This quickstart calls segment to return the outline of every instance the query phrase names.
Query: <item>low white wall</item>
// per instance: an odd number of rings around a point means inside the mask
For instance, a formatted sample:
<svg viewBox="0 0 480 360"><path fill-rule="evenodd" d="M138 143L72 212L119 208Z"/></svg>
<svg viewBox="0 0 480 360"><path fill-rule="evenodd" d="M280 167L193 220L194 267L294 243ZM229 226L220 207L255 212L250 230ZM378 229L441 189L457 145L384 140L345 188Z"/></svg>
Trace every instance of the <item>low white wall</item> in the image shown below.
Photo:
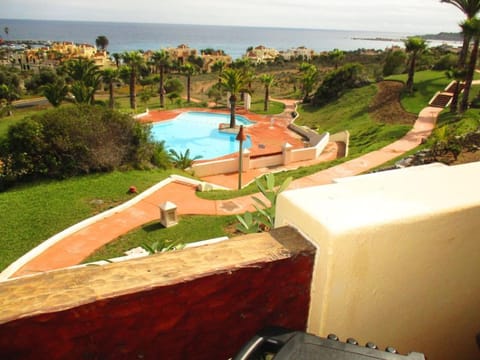
<svg viewBox="0 0 480 360"><path fill-rule="evenodd" d="M335 142L341 142L345 143L345 157L348 157L349 152L349 148L350 134L348 130L346 130L334 134L330 136L330 141Z"/></svg>
<svg viewBox="0 0 480 360"><path fill-rule="evenodd" d="M237 157L233 158L199 163L194 164L191 168L196 176L199 177L211 176L216 175L228 173L238 172L239 165L239 161Z"/></svg>
<svg viewBox="0 0 480 360"><path fill-rule="evenodd" d="M315 158L318 158L321 154L330 140L330 136L328 132L326 132L322 134L319 140L315 146L314 145L315 151Z"/></svg>
<svg viewBox="0 0 480 360"><path fill-rule="evenodd" d="M275 155L256 158L250 160L250 168L253 169L262 168L264 167L277 166L283 165L283 156L284 155L280 154L279 155Z"/></svg>
<svg viewBox="0 0 480 360"><path fill-rule="evenodd" d="M294 149L290 152L292 152L292 162L305 161L310 160L315 158L316 152L316 148L305 148L301 149Z"/></svg>
<svg viewBox="0 0 480 360"><path fill-rule="evenodd" d="M308 331L323 336L333 332L342 339L354 337L362 344L372 340L381 348L392 345L401 353L415 351L424 353L429 360L460 359L479 359L480 354L474 339L480 331L480 194L477 187L480 176L480 162L452 167L435 166L404 169L360 176L341 183L282 192L277 201L276 226L290 225L295 227L318 247L311 297L311 304Z"/></svg>

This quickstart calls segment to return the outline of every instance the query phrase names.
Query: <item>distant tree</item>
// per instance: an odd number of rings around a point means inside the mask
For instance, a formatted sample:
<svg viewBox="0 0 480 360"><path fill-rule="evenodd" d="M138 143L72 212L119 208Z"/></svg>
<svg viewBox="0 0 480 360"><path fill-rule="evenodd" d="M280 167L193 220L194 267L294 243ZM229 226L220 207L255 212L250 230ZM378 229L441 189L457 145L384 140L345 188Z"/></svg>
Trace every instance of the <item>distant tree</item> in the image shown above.
<svg viewBox="0 0 480 360"><path fill-rule="evenodd" d="M407 57L404 51L400 50L388 51L383 68L383 76L390 76L390 75L403 73L405 69L405 64Z"/></svg>
<svg viewBox="0 0 480 360"><path fill-rule="evenodd" d="M18 99L19 95L15 88L13 86L9 86L5 84L1 84L0 87L0 100L4 99L6 103L7 113L10 117L12 114L12 103L13 101Z"/></svg>
<svg viewBox="0 0 480 360"><path fill-rule="evenodd" d="M121 56L122 58L121 54L117 53L113 53L112 56L114 59L116 66L117 70L119 68L120 64Z"/></svg>
<svg viewBox="0 0 480 360"><path fill-rule="evenodd" d="M221 77L220 79L221 74L224 70L226 67L226 62L221 60L216 60L218 61L215 61L211 68L211 71L214 72L218 73L219 79L219 84L221 81Z"/></svg>
<svg viewBox="0 0 480 360"><path fill-rule="evenodd" d="M268 111L269 99L269 93L270 89L274 82L274 75L268 74L264 73L266 74L262 74L259 78L260 81L263 85L265 89L264 106L264 111Z"/></svg>
<svg viewBox="0 0 480 360"><path fill-rule="evenodd" d="M342 51L338 49L334 49L328 53L328 57L331 62L332 63L333 63L335 69L338 69L338 67L343 60L345 56L345 53Z"/></svg>
<svg viewBox="0 0 480 360"><path fill-rule="evenodd" d="M58 79L55 83L49 83L41 86L42 93L52 106L56 107L60 106L62 102L65 98L68 93L68 88L62 80Z"/></svg>
<svg viewBox="0 0 480 360"><path fill-rule="evenodd" d="M164 50L160 50L153 53L152 60L155 65L158 69L160 74L159 81L159 90L160 106L165 108L165 96L164 77L165 71L170 67L170 62L169 53Z"/></svg>
<svg viewBox="0 0 480 360"><path fill-rule="evenodd" d="M129 83L130 105L131 109L136 109L136 87L137 75L141 66L144 64L144 57L140 52L136 51L131 51L123 53L123 59L125 63L129 69Z"/></svg>
<svg viewBox="0 0 480 360"><path fill-rule="evenodd" d="M167 94L177 93L180 96L184 88L183 83L177 78L170 78L165 81L165 90Z"/></svg>
<svg viewBox="0 0 480 360"><path fill-rule="evenodd" d="M193 64L189 63L186 63L186 64L182 66L181 71L187 78L187 102L191 103L191 78L196 72L196 68Z"/></svg>
<svg viewBox="0 0 480 360"><path fill-rule="evenodd" d="M301 63L299 68L301 75L301 81L303 93L303 99L305 102L308 101L310 94L313 90L314 87L317 82L318 78L318 70L316 66L312 64L304 62L305 63Z"/></svg>
<svg viewBox="0 0 480 360"><path fill-rule="evenodd" d="M223 87L231 94L229 99L230 107L230 121L229 128L235 128L236 124L235 114L235 110L237 99L237 94L245 88L246 82L242 72L236 69L226 69L221 75L221 79Z"/></svg>
<svg viewBox="0 0 480 360"><path fill-rule="evenodd" d="M465 75L465 82L463 96L462 101L460 105L460 112L463 112L467 110L469 103L469 99L470 91L475 71L478 56L480 40L480 19L476 18L472 18L465 21L461 26L463 31L469 38L473 38L474 43L471 51L469 63L467 65Z"/></svg>
<svg viewBox="0 0 480 360"><path fill-rule="evenodd" d="M101 74L102 80L104 83L108 84L109 94L109 108L113 109L114 107L114 83L119 80L119 73L117 69L108 68L103 70L102 70Z"/></svg>
<svg viewBox="0 0 480 360"><path fill-rule="evenodd" d="M38 72L33 74L27 79L25 81L25 88L31 92L35 92L39 90L41 86L48 84L52 84L56 82L59 78L53 69L45 67L46 68L40 68Z"/></svg>
<svg viewBox="0 0 480 360"><path fill-rule="evenodd" d="M427 46L425 39L418 37L409 37L404 41L406 52L410 54L408 70L408 76L406 85L408 92L413 93L414 77L416 66L416 62L418 57L422 52L426 50Z"/></svg>
<svg viewBox="0 0 480 360"><path fill-rule="evenodd" d="M217 105L224 96L224 92L221 83L216 83L208 90L207 95L209 98L214 100Z"/></svg>
<svg viewBox="0 0 480 360"><path fill-rule="evenodd" d="M101 49L102 50L106 50L109 44L109 41L107 37L103 35L101 35L97 37L95 41L97 47Z"/></svg>
<svg viewBox="0 0 480 360"><path fill-rule="evenodd" d="M74 96L77 103L84 103L93 104L95 97L95 93L100 84L101 78L101 74L98 66L91 60L83 58L73 60L69 60L65 65L65 70L69 79L71 82L71 91Z"/></svg>
<svg viewBox="0 0 480 360"><path fill-rule="evenodd" d="M358 63L349 63L341 67L328 73L316 92L313 99L313 104L322 106L337 99L350 89L361 87L368 84L369 82L365 75L365 70L364 66Z"/></svg>

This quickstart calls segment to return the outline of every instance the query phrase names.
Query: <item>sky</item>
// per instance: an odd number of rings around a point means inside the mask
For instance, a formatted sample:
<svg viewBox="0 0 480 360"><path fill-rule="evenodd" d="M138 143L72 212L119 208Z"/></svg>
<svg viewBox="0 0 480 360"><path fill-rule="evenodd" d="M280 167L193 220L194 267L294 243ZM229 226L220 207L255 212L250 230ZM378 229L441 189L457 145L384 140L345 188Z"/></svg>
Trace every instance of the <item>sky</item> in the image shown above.
<svg viewBox="0 0 480 360"><path fill-rule="evenodd" d="M421 34L459 31L458 24L463 20L463 14L454 6L435 0L0 0L0 18L23 19L135 22L146 22L180 24L262 26L271 27L384 31L416 33Z"/></svg>

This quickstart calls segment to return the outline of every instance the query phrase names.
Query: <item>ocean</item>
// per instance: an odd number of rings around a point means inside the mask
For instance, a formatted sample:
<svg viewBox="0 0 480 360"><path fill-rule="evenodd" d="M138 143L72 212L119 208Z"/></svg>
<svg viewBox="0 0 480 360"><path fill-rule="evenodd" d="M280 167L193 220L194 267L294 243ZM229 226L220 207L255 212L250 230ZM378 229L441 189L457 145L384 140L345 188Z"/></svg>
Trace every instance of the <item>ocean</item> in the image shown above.
<svg viewBox="0 0 480 360"><path fill-rule="evenodd" d="M223 50L235 59L240 58L246 51L248 47L262 45L282 50L304 46L319 52L332 50L336 48L346 51L360 49L384 49L393 45L402 45L400 39L416 34L334 30L277 28L226 26L189 25L169 24L101 22L67 21L34 20L0 19L0 36L8 40L45 40L95 44L95 39L100 35L105 35L109 41L109 45L107 49L110 53L119 53L132 50L157 50L168 47L175 47L181 44L185 44L198 50L210 48ZM8 38L3 30L6 26L9 30Z"/></svg>

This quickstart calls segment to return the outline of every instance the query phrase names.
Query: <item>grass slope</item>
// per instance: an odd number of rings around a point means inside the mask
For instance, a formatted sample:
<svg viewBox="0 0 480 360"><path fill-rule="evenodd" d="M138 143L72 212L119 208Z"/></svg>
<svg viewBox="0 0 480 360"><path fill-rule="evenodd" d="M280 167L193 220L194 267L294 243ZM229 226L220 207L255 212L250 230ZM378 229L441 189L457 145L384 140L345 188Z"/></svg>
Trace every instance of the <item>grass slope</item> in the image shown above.
<svg viewBox="0 0 480 360"><path fill-rule="evenodd" d="M95 214L129 200L133 196L126 193L130 185L135 185L140 192L167 177L171 172L153 171L139 171L117 172L87 176L61 181L50 181L19 187L0 193L0 211L2 223L0 227L0 272L12 262L48 238L70 226ZM103 203L98 205L100 199Z"/></svg>

